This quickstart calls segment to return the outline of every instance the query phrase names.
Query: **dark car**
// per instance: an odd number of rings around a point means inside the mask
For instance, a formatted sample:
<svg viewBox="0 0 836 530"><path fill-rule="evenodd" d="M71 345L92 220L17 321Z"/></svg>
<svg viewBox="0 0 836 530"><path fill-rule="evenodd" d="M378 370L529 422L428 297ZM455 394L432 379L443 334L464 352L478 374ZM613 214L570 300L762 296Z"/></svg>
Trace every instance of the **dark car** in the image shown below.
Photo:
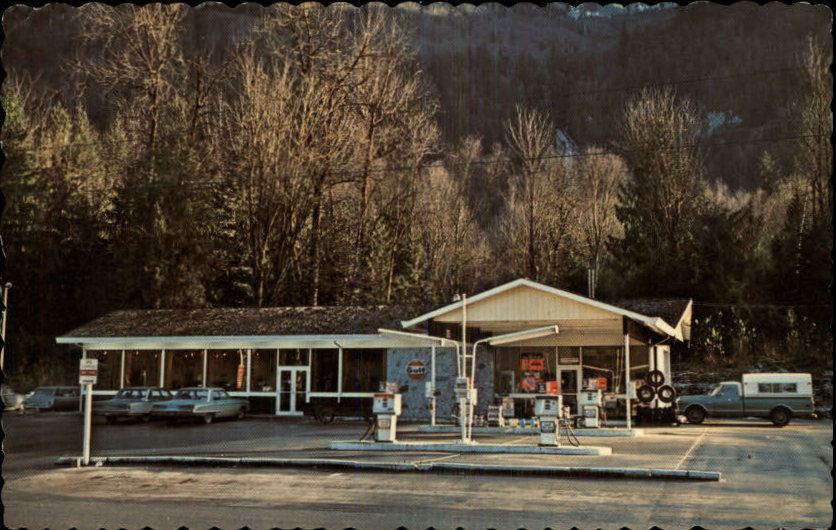
<svg viewBox="0 0 836 530"><path fill-rule="evenodd" d="M167 390L156 387L133 387L122 389L111 399L94 404L94 413L104 415L107 423L114 423L121 418L137 418L147 422L151 417L151 411L154 403L172 399L172 394Z"/></svg>
<svg viewBox="0 0 836 530"><path fill-rule="evenodd" d="M25 399L23 404L24 410L48 411L53 410L79 410L80 402L80 390L78 386L49 386L45 387L39 387L29 396Z"/></svg>
<svg viewBox="0 0 836 530"><path fill-rule="evenodd" d="M231 397L223 388L213 388L194 387L179 389L172 400L154 404L151 415L173 421L186 418L197 418L208 424L216 418L232 418L243 419L249 408L249 403L247 399Z"/></svg>

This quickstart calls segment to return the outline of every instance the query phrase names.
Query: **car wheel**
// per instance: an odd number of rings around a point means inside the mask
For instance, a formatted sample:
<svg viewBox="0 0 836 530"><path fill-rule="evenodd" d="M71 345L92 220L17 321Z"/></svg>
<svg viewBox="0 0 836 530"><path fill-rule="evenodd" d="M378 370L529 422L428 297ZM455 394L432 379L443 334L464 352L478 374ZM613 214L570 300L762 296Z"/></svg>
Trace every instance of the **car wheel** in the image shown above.
<svg viewBox="0 0 836 530"><path fill-rule="evenodd" d="M770 417L773 424L777 426L782 427L790 423L791 417L791 412L787 408L783 407L777 407L771 412Z"/></svg>
<svg viewBox="0 0 836 530"><path fill-rule="evenodd" d="M685 412L685 416L689 423L694 424L701 424L704 420L706 415L704 410L698 406L693 406L688 408Z"/></svg>
<svg viewBox="0 0 836 530"><path fill-rule="evenodd" d="M315 417L320 423L325 424L333 422L335 415L335 410L333 407L325 405L326 406L321 406L315 409Z"/></svg>
<svg viewBox="0 0 836 530"><path fill-rule="evenodd" d="M214 416L213 414L206 414L201 418L203 418L203 422L206 424L209 424L213 422Z"/></svg>
<svg viewBox="0 0 836 530"><path fill-rule="evenodd" d="M236 416L238 420L242 420L245 418L246 412L245 408L240 408L238 411L237 416Z"/></svg>
<svg viewBox="0 0 836 530"><path fill-rule="evenodd" d="M141 416L141 421L146 423L151 421L151 414L145 414Z"/></svg>

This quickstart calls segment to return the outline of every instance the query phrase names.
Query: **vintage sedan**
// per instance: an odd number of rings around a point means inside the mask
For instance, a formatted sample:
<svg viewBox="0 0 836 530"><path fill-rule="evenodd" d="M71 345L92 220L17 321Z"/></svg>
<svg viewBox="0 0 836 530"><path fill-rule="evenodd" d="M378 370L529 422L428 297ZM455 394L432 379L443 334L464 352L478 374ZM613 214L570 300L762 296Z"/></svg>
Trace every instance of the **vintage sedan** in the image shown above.
<svg viewBox="0 0 836 530"><path fill-rule="evenodd" d="M112 399L94 403L94 412L104 416L108 423L114 423L121 418L134 418L146 421L150 420L153 404L172 399L172 394L167 390L156 387L132 387L121 389Z"/></svg>
<svg viewBox="0 0 836 530"><path fill-rule="evenodd" d="M197 418L208 424L217 418L229 417L242 419L249 409L249 400L241 398L233 398L224 390L220 388L214 388L193 387L179 389L172 400L154 404L152 408L152 416L167 419L171 421L186 418Z"/></svg>
<svg viewBox="0 0 836 530"><path fill-rule="evenodd" d="M2 401L4 406L4 410L9 411L23 411L23 403L26 396L23 395L16 392L10 387L4 384L0 386L0 391L2 394Z"/></svg>
<svg viewBox="0 0 836 530"><path fill-rule="evenodd" d="M79 410L80 406L80 392L78 386L50 386L46 387L38 387L32 394L27 396L23 403L24 410L46 411L47 410Z"/></svg>

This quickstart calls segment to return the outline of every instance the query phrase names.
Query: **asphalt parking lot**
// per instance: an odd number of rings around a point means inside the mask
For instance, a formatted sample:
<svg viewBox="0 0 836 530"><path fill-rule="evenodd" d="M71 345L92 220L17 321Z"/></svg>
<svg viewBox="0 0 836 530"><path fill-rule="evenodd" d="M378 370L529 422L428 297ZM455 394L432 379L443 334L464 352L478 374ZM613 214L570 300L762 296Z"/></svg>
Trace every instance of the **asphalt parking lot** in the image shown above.
<svg viewBox="0 0 836 530"><path fill-rule="evenodd" d="M56 456L81 454L81 418L71 414L13 415L3 416L6 458L3 465L5 522L9 527L180 527L320 527L392 528L402 525L413 528L484 527L505 528L659 526L752 527L827 527L831 520L832 421L795 421L783 430L762 422L748 421L647 429L644 438L581 438L582 444L612 446L613 455L597 456L336 452L326 449L331 440L357 440L366 428L361 422L341 422L323 425L307 420L251 419L210 424L129 423L110 425L95 421L92 440L93 456L148 455L322 457L387 462L417 462L426 461L644 467L722 471L722 482L703 483L642 480L527 477L510 475L416 474L298 469L118 467L74 469L54 466ZM401 440L451 440L455 436L417 433L417 425L403 425L398 432ZM476 437L478 442L511 444L537 443L534 436L493 435Z"/></svg>

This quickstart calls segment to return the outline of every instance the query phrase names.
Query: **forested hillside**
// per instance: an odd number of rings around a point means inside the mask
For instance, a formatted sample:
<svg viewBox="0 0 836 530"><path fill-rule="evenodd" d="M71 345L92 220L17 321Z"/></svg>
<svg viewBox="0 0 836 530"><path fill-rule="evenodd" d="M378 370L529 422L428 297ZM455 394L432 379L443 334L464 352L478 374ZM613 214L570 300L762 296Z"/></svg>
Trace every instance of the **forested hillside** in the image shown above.
<svg viewBox="0 0 836 530"><path fill-rule="evenodd" d="M8 202L0 227L6 246L11 291L7 357L13 370L50 378L47 360L68 354L54 345L54 336L105 312L121 308L409 303L423 308L521 276L584 293L589 269L597 271L596 298L683 295L696 300L695 338L687 355L711 362L739 366L830 363L830 254L832 250L830 12L821 6L741 3L728 7L708 4L613 7L460 6L404 4L397 8L222 6L84 6L14 7L4 14L3 148L6 158L0 181Z"/></svg>

